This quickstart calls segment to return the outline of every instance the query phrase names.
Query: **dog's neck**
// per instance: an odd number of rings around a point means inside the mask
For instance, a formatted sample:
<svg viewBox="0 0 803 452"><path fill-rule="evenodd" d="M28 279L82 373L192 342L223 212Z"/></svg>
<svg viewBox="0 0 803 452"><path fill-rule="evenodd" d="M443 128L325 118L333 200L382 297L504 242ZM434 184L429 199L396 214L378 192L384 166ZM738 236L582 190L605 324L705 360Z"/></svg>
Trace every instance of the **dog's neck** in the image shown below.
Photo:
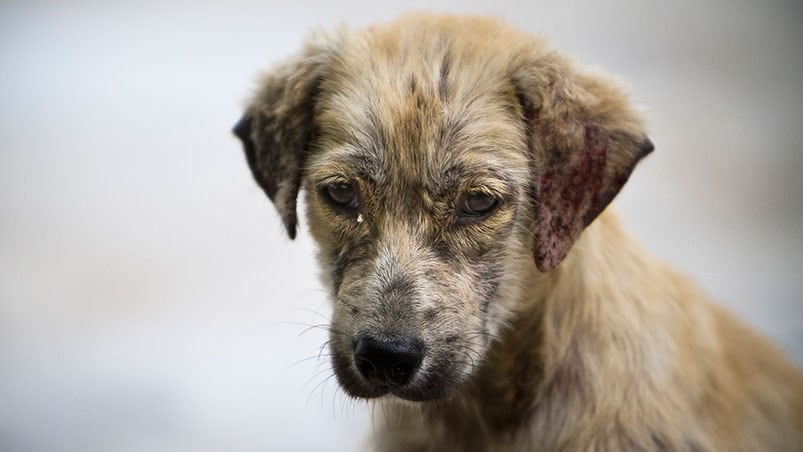
<svg viewBox="0 0 803 452"><path fill-rule="evenodd" d="M508 431L521 431L520 426L528 422L538 396L538 382L542 380L544 375L544 362L542 350L543 338L543 310L538 308L522 312L501 334L488 353L486 363L471 382L466 390L468 398L479 405L478 412L483 414L488 429L499 434Z"/></svg>

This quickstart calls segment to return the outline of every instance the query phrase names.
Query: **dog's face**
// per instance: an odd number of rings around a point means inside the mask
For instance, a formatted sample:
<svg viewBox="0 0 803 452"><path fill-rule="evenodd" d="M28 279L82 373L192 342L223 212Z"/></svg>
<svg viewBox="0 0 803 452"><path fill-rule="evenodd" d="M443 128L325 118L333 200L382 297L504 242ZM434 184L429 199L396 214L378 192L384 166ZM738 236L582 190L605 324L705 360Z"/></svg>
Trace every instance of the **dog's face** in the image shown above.
<svg viewBox="0 0 803 452"><path fill-rule="evenodd" d="M529 206L529 170L524 122L514 90L499 79L479 82L469 91L456 80L472 81L472 76L451 72L449 56L443 56L434 75L413 62L403 65L409 69L400 75L387 67L365 77L331 80L318 104L317 119L321 124L304 172L310 228L320 248L318 255L335 300L331 342L335 370L343 387L351 394L364 397L379 396L389 391L400 397L415 400L438 398L464 379L480 360L518 289L515 276L521 271L522 256L532 263L527 239L532 215ZM376 350L365 352L361 366L360 341L372 343ZM377 361L396 352L399 356L384 369ZM348 68L340 72L359 73L358 68Z"/></svg>
<svg viewBox="0 0 803 452"><path fill-rule="evenodd" d="M518 305L522 281L537 268L547 272L559 264L580 232L613 199L635 164L652 147L620 91L599 79L578 73L565 59L545 50L541 42L489 20L413 16L389 26L313 40L299 57L271 72L235 131L242 138L253 173L279 210L292 237L295 232L295 200L301 186L306 190L310 229L319 247L319 258L333 298L334 312L330 332L334 368L341 386L352 396L371 398L390 393L406 400L432 400L447 396L480 366L492 339Z"/></svg>

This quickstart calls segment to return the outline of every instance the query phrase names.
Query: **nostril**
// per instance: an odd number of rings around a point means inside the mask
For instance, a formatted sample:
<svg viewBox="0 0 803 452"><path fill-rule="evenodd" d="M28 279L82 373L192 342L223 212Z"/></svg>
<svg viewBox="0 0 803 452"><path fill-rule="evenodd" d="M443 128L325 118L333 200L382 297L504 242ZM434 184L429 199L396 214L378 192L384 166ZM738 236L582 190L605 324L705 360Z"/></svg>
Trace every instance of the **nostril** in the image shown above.
<svg viewBox="0 0 803 452"><path fill-rule="evenodd" d="M356 350L359 350L359 346L355 351L355 363L360 373L370 381L375 381L379 377L376 366L374 364L365 354L361 354Z"/></svg>
<svg viewBox="0 0 803 452"><path fill-rule="evenodd" d="M374 384L389 386L397 386L407 384L418 369L422 361L424 353L423 343L419 339L408 336L397 336L390 338L381 338L363 333L355 343L354 354L355 364L362 375Z"/></svg>

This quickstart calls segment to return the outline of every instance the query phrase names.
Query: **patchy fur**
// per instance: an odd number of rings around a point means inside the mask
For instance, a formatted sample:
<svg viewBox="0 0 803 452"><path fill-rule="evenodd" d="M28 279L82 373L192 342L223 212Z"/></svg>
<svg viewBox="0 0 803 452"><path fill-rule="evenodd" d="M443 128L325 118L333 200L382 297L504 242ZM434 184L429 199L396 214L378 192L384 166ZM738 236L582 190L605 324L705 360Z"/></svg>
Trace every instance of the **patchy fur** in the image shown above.
<svg viewBox="0 0 803 452"><path fill-rule="evenodd" d="M803 377L772 344L709 301L696 286L633 243L606 209L639 161L654 148L619 84L604 76L587 72L547 47L545 42L490 19L448 16L408 15L398 21L356 32L345 30L314 35L302 52L268 73L236 128L255 178L275 204L292 238L296 228L296 198L302 187L307 195L309 225L334 305L331 332L332 364L341 386L350 396L379 400L383 405L374 449L386 451L663 450L802 450L803 442Z"/></svg>

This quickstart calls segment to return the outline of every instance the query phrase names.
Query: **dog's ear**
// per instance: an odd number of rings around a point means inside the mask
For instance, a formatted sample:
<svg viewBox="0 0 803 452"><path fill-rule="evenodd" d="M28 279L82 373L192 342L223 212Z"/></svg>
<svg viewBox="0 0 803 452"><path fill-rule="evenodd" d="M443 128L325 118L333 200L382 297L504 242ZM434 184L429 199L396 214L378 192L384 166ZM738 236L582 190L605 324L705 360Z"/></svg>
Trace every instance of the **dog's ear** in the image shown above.
<svg viewBox="0 0 803 452"><path fill-rule="evenodd" d="M257 91L239 122L234 126L233 133L242 141L247 161L255 179L276 207L290 237L295 238L297 222L296 203L301 183L302 171L314 125L313 121L316 99L327 64L334 52L335 44L325 36L310 40L301 53L275 68L263 78Z"/></svg>
<svg viewBox="0 0 803 452"><path fill-rule="evenodd" d="M544 272L554 269L565 257L582 230L592 222L614 198L628 179L637 162L652 151L654 146L646 135L640 118L630 105L626 94L616 83L600 75L583 73L561 56L551 53L519 70L515 78L520 101L523 107L533 165L532 186L536 223L533 252L537 267Z"/></svg>

